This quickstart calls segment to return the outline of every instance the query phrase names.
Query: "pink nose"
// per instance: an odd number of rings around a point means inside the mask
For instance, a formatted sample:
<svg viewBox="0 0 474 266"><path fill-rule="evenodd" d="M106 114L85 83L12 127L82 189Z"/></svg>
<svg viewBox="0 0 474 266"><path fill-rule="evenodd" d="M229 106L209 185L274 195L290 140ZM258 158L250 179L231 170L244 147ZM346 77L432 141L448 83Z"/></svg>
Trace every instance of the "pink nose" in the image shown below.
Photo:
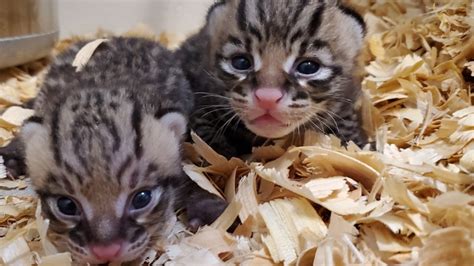
<svg viewBox="0 0 474 266"><path fill-rule="evenodd" d="M262 108L268 110L275 109L278 103L283 97L284 95L282 90L278 88L260 88L255 91L255 96L257 100L257 104Z"/></svg>
<svg viewBox="0 0 474 266"><path fill-rule="evenodd" d="M99 245L91 247L91 250L95 257L96 257L100 260L105 261L112 261L119 256L119 254L121 250L122 245L119 243L115 243L110 245L104 246Z"/></svg>

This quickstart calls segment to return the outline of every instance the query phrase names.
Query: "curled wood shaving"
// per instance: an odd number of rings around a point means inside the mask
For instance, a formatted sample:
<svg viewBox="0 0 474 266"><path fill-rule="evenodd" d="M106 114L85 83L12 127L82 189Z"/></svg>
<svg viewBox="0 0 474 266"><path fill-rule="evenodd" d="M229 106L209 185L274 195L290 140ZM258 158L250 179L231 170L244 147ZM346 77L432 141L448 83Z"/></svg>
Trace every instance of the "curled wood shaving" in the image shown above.
<svg viewBox="0 0 474 266"><path fill-rule="evenodd" d="M30 109L26 109L16 106L15 106L8 108L0 117L0 126L6 129L16 128L21 126L23 122L34 114L34 111Z"/></svg>
<svg viewBox="0 0 474 266"><path fill-rule="evenodd" d="M76 72L80 72L86 65L90 59L97 48L103 43L109 41L106 39L99 39L92 41L83 46L76 55L76 56L72 63L72 66L76 68Z"/></svg>

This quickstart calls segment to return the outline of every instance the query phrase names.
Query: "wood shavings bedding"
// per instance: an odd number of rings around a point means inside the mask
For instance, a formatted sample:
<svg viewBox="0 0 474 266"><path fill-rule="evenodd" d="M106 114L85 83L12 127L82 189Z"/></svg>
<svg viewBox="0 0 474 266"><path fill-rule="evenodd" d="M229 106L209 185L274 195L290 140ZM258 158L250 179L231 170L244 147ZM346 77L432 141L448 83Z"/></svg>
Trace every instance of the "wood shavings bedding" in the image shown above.
<svg viewBox="0 0 474 266"><path fill-rule="evenodd" d="M366 128L376 143L376 151L357 148L354 144L344 149L335 138L307 132L300 147L289 147L284 144L255 149L246 161L235 158L228 160L216 153L194 134L194 144L185 146L192 160L184 166L187 174L203 188L229 201L230 205L216 222L193 235L188 234L177 220L170 227L170 237L163 243L157 243L144 259L148 265L276 265L342 265L353 264L376 265L401 264L438 265L470 265L474 259L474 194L474 111L473 107L474 47L474 4L466 0L379 1L348 1L364 14L369 27L366 50L361 60L365 66L362 103ZM72 262L69 253L58 254L46 237L48 222L42 219L34 196L6 196L3 189L18 190L28 184L2 175L0 181L0 264L15 265L35 264L42 265L68 265ZM4 145L11 140L21 123L32 112L15 106L32 98L37 92L48 63L44 60L0 71L0 144ZM174 47L179 43L172 35L155 36L142 24L125 35L148 37ZM56 52L63 50L78 37L59 42ZM241 222L232 234L226 232L237 216ZM105 38L111 34L103 31L96 37Z"/></svg>

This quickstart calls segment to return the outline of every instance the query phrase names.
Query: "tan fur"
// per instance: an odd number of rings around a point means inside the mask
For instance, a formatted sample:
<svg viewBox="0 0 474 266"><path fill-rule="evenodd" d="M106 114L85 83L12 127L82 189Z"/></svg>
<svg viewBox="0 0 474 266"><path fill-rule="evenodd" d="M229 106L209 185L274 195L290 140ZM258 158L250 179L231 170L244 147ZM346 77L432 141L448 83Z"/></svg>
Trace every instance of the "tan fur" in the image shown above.
<svg viewBox="0 0 474 266"><path fill-rule="evenodd" d="M148 115L144 119L142 128L144 133L143 140L143 146L148 147L145 150L144 156L151 161L156 162L160 167L162 169L161 174L165 176L177 176L181 171L181 159L179 145L183 132L178 131L172 131L170 127ZM185 120L181 122L185 123ZM180 133L182 134L175 134Z"/></svg>
<svg viewBox="0 0 474 266"><path fill-rule="evenodd" d="M36 117L24 125L21 136L25 149L28 173L40 198L44 216L51 221L50 230L56 246L62 251L71 252L76 263L107 263L94 254L94 248L119 244L121 248L119 255L112 259L116 262L128 262L138 258L157 240L163 237L164 226L174 214L176 191L181 184L185 183L181 167L181 142L188 122L184 111L192 105L181 107L192 98L181 72L170 63L170 53L154 42L143 40L118 38L110 40L97 50L86 67L80 72L75 72L70 65L79 46L75 46L61 55L53 64L35 104ZM140 192L150 196L148 202L143 206L134 204L134 200Z"/></svg>

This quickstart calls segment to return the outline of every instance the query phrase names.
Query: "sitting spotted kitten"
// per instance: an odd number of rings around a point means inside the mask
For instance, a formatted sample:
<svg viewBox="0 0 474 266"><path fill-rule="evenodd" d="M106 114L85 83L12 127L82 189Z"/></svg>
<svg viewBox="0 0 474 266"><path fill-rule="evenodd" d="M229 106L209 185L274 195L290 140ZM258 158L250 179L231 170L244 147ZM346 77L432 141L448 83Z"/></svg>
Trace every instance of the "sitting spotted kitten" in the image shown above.
<svg viewBox="0 0 474 266"><path fill-rule="evenodd" d="M187 40L177 52L183 69L190 82L196 98L195 110L190 119L191 127L220 153L229 157L249 153L253 145L260 145L268 138L273 139L300 133L307 128L337 135L343 142L352 141L361 146L367 141L361 126L358 112L354 108L355 101L360 91L360 84L354 78L357 57L363 42L365 27L363 20L357 13L333 0L220 0L210 8L205 26L195 35Z"/></svg>
<svg viewBox="0 0 474 266"><path fill-rule="evenodd" d="M187 116L192 106L192 94L181 70L173 64L172 53L154 42L136 38L113 38L99 46L83 70L78 73L71 64L77 52L85 43L78 43L57 57L51 66L41 90L35 101L35 116L26 121L21 131L21 137L15 143L24 153L27 170L42 204L43 215L50 220L50 232L54 243L62 251L70 251L76 263L136 262L163 234L176 208L186 205L190 219L200 219L206 210L196 212L200 201L217 203L211 220L221 212L225 205L213 196L201 190L184 175L181 163L181 140L187 129Z"/></svg>

